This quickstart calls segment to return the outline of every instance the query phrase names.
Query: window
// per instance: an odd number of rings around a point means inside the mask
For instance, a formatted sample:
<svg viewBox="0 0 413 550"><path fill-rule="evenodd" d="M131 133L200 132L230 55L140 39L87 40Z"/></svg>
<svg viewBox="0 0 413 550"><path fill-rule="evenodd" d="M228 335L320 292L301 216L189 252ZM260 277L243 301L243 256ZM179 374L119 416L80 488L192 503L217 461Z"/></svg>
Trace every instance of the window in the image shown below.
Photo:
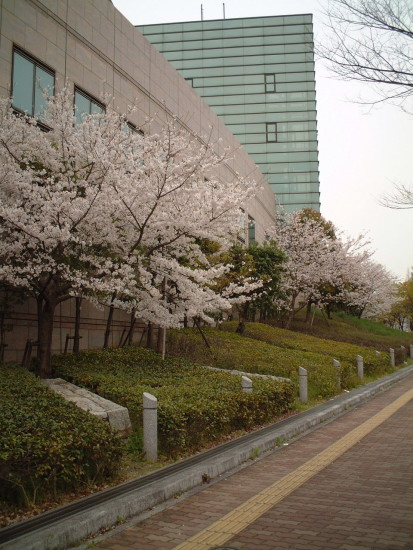
<svg viewBox="0 0 413 550"><path fill-rule="evenodd" d="M256 242L255 229L255 220L250 216L248 216L248 244L251 245L255 243Z"/></svg>
<svg viewBox="0 0 413 550"><path fill-rule="evenodd" d="M132 135L138 135L143 136L144 132L140 129L138 129L135 125L128 121L125 121L122 125L121 129L125 134ZM143 161L139 161L140 166L141 165L145 164L144 163ZM131 152L136 152L134 148L133 149L132 147Z"/></svg>
<svg viewBox="0 0 413 550"><path fill-rule="evenodd" d="M83 120L84 116L105 112L105 106L97 100L91 96L84 92L78 89L75 89L75 96L76 118L77 123L79 123Z"/></svg>
<svg viewBox="0 0 413 550"><path fill-rule="evenodd" d="M238 219L238 240L242 242L243 243L245 243L246 239L246 220L245 213L243 209L240 209L240 211Z"/></svg>
<svg viewBox="0 0 413 550"><path fill-rule="evenodd" d="M265 93L271 93L276 92L276 85L275 74L266 74L264 75L265 89Z"/></svg>
<svg viewBox="0 0 413 550"><path fill-rule="evenodd" d="M266 141L269 143L273 142L277 142L277 123L266 123Z"/></svg>
<svg viewBox="0 0 413 550"><path fill-rule="evenodd" d="M135 134L144 135L144 132L140 129L138 129L135 125L128 121L127 121L123 124L122 128L122 132L123 131L126 133L130 133Z"/></svg>
<svg viewBox="0 0 413 550"><path fill-rule="evenodd" d="M54 92L55 77L54 72L43 64L17 48L16 47L13 52L12 87L12 105L16 110L41 119L46 107L47 99L45 96L53 96Z"/></svg>

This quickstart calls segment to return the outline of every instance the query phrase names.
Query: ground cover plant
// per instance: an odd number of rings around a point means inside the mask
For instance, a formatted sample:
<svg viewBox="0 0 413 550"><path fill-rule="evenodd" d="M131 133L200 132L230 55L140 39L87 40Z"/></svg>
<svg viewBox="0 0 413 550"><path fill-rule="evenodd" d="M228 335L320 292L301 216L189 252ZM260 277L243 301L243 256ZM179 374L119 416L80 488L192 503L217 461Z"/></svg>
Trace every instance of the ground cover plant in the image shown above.
<svg viewBox="0 0 413 550"><path fill-rule="evenodd" d="M269 343L246 336L223 330L204 327L203 331L210 346L206 346L200 333L194 329L188 329L168 332L168 353L187 357L194 361L226 369L236 369L242 371L290 378L298 389L298 366L308 369L309 396L313 399L321 399L333 396L337 393L337 372L333 365L333 358L340 358L341 365L340 369L341 389L351 389L360 383L357 377L357 362L356 357L362 348L353 348L352 353L348 351L337 357L339 345L330 346L330 354L320 352L321 344L318 351L307 350L300 344L302 335L296 332L297 343L295 347L282 347L274 344L275 338ZM384 356L376 357L373 351L369 355L368 367L371 372L375 371L378 375L391 370L389 359ZM246 323L246 331L251 324ZM271 327L262 329L270 331ZM294 340L294 332L290 333Z"/></svg>
<svg viewBox="0 0 413 550"><path fill-rule="evenodd" d="M250 322L245 325L244 335L276 346L282 348L316 353L328 356L329 358L354 364L358 355L363 356L364 368L364 372L367 376L384 374L387 370L389 365L389 354L383 353L378 357L375 349L342 342L339 346L334 341L315 337L310 335L302 334L276 327L267 324ZM222 324L222 329L231 332L235 332L237 325L236 320Z"/></svg>
<svg viewBox="0 0 413 550"><path fill-rule="evenodd" d="M195 365L188 360L168 357L163 360L159 354L145 348L132 347L127 348L85 352L74 355L58 356L53 359L56 374L74 383L87 388L104 397L127 407L136 431L142 427L142 406L143 392L149 392L158 399L158 435L161 452L169 456L176 456L182 453L196 450L231 432L248 429L270 421L292 409L295 397L295 387L290 381L254 380L254 392L250 394L242 392L241 377L222 372L217 372Z"/></svg>
<svg viewBox="0 0 413 550"><path fill-rule="evenodd" d="M38 504L48 498L55 498L60 494L94 485L115 475L119 467L121 452L119 437L113 432L108 424L73 405L48 389L31 373L23 368L0 365L0 502L27 508Z"/></svg>

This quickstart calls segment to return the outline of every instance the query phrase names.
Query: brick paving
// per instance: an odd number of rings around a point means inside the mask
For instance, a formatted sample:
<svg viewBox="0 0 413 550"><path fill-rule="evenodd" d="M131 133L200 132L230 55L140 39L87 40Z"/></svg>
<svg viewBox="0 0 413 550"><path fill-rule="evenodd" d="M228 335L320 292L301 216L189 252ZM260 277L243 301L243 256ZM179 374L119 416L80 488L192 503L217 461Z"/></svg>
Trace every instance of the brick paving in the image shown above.
<svg viewBox="0 0 413 550"><path fill-rule="evenodd" d="M319 550L380 550L413 549L413 399L340 457L228 541L222 546L238 550L271 550L276 549ZM170 550L207 527L244 502L305 463L413 387L413 377L410 376L358 408L251 464L247 467L191 496L178 501L169 508L97 542L93 548L111 550Z"/></svg>

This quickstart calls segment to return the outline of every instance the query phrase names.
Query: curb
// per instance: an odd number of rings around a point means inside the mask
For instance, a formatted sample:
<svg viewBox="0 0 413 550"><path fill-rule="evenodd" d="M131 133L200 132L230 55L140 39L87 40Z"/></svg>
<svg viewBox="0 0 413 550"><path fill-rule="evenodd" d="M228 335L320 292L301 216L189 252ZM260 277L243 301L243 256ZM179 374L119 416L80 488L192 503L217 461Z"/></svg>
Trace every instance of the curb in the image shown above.
<svg viewBox="0 0 413 550"><path fill-rule="evenodd" d="M65 549L103 529L108 528L116 524L119 518L130 518L158 505L177 495L200 486L239 466L258 454L275 448L280 441L299 436L322 423L340 415L367 401L406 377L413 374L413 365L409 365L390 375L332 399L325 403L230 442L226 443L135 480L104 491L15 525L0 530L0 549L11 550L50 550Z"/></svg>

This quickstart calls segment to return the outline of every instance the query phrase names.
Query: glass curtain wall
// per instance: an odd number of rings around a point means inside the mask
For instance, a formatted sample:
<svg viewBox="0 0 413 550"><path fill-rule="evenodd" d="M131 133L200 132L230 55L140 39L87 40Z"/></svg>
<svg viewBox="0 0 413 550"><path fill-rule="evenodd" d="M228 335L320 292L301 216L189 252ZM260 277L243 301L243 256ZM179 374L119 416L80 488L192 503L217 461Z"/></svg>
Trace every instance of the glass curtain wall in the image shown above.
<svg viewBox="0 0 413 550"><path fill-rule="evenodd" d="M233 133L265 174L276 196L276 201L287 211L294 211L307 207L320 210L313 34L312 15L295 15L256 18L215 20L151 25L137 27L145 36L190 83Z"/></svg>

